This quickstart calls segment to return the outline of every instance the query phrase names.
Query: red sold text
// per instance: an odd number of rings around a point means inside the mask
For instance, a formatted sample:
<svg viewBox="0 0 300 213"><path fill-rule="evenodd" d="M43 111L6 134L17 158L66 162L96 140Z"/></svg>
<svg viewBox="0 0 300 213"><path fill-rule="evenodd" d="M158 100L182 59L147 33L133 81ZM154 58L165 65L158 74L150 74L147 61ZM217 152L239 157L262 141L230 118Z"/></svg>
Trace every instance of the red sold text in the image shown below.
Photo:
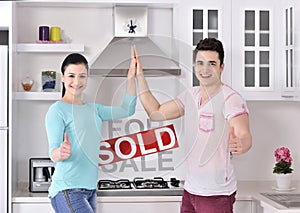
<svg viewBox="0 0 300 213"><path fill-rule="evenodd" d="M125 160L147 155L164 151L179 147L176 135L173 124L165 126L148 130L141 132L123 136L103 141L100 142L99 166L110 164Z"/></svg>

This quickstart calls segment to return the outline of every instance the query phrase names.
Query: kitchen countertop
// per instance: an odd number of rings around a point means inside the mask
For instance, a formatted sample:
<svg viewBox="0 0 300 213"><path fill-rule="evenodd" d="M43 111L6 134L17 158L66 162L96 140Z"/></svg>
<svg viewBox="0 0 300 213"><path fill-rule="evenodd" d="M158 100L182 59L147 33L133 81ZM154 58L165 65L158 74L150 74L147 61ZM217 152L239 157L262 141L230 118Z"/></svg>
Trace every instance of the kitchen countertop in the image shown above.
<svg viewBox="0 0 300 213"><path fill-rule="evenodd" d="M97 196L97 202L105 202L109 203L124 202L180 202L181 200L181 196ZM39 203L50 203L50 201L48 197L48 193L33 192L29 192L28 189L28 184L22 183L18 186L19 190L13 194L12 203L32 203L30 202Z"/></svg>
<svg viewBox="0 0 300 213"><path fill-rule="evenodd" d="M289 209L261 195L260 193L281 193L283 192L278 192L273 189L275 185L275 181L238 181L238 190L236 198L239 201L249 201L253 200L259 202L261 206L274 212L283 213L293 213L300 212L299 208L294 208ZM105 196L103 197L97 197L98 202L181 202L181 196ZM32 202L39 203L49 203L50 201L46 193L32 193L28 192L27 187L19 187L23 189L14 194L12 201L14 203L28 203ZM295 190L284 193L300 193L300 181L294 181L292 186L296 188Z"/></svg>
<svg viewBox="0 0 300 213"><path fill-rule="evenodd" d="M295 188L295 190L287 191L278 191L274 190L274 186L276 186L276 185L275 181L239 181L238 184L237 200L253 200L259 202L261 206L268 210L268 212L277 213L300 213L300 208L287 208L269 199L262 195L260 194L263 193L289 193L293 194L296 193L300 194L300 181L293 181L291 186Z"/></svg>

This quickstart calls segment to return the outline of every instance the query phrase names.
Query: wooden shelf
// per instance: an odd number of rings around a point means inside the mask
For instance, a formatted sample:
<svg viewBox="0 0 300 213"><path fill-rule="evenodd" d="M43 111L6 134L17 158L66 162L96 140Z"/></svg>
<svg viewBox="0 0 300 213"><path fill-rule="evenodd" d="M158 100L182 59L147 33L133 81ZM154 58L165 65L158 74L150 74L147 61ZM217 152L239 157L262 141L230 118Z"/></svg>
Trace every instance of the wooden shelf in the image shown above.
<svg viewBox="0 0 300 213"><path fill-rule="evenodd" d="M53 101L60 100L61 96L61 92L13 92L13 100L43 100L47 101L48 100Z"/></svg>
<svg viewBox="0 0 300 213"><path fill-rule="evenodd" d="M47 53L56 52L84 52L84 46L83 44L65 43L46 43L42 44L36 43L19 43L18 45L17 43L16 51L19 52L43 52Z"/></svg>

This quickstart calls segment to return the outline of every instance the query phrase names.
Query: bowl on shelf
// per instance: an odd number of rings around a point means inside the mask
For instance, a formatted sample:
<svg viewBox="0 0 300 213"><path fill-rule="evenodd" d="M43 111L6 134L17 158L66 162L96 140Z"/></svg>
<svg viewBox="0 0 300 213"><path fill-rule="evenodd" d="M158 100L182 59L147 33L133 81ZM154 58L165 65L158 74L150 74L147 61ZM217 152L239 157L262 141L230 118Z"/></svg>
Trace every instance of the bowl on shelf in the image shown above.
<svg viewBox="0 0 300 213"><path fill-rule="evenodd" d="M21 83L24 90L25 91L30 91L32 88L34 82L31 78L27 77L23 79L22 79Z"/></svg>

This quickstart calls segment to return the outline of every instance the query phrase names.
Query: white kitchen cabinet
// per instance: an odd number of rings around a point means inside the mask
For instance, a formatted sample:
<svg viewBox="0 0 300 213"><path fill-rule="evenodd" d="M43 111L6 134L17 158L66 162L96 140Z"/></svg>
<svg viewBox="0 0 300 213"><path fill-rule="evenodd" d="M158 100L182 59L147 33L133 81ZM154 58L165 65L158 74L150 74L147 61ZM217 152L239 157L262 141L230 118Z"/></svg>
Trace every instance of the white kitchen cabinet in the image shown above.
<svg viewBox="0 0 300 213"><path fill-rule="evenodd" d="M42 213L54 213L53 209L52 208L50 203L35 203L29 202L31 203L23 203L13 204L12 212L15 213Z"/></svg>
<svg viewBox="0 0 300 213"><path fill-rule="evenodd" d="M171 212L173 213L180 212L181 202L148 202L124 203L120 202L116 203L107 203L101 202L97 204L97 211L104 213L118 213L124 211L124 209L130 209L130 213L141 213L139 212L148 213L153 213L158 211L161 212ZM234 207L234 213L257 213L252 211L253 207L252 206L252 201L250 200L239 200L235 202Z"/></svg>
<svg viewBox="0 0 300 213"><path fill-rule="evenodd" d="M300 73L299 66L300 68L299 51L299 28L298 19L296 18L299 13L300 5L299 1L290 0L286 0L282 7L285 13L285 20L284 29L285 35L284 46L284 50L283 57L285 57L285 66L282 73L283 77L282 88L282 96L298 101L300 101Z"/></svg>
<svg viewBox="0 0 300 213"><path fill-rule="evenodd" d="M124 203L120 202L114 203L106 203L98 202L97 205L97 212L106 213L116 213L125 212L138 213L142 212L145 213L166 212L179 213L181 204L180 202L154 202L128 203ZM13 213L29 213L27 212L34 213L54 213L50 203L35 203L32 202L28 203L21 203L13 204Z"/></svg>
<svg viewBox="0 0 300 213"><path fill-rule="evenodd" d="M279 1L278 4L272 4L272 1L267 0L265 1L255 0L246 2L242 2L237 0L232 0L232 18L234 27L232 29L232 62L232 83L233 88L240 92L247 100L293 100L296 94L295 92L298 87L298 75L295 66L295 46L294 23L294 7L292 1Z"/></svg>
<svg viewBox="0 0 300 213"><path fill-rule="evenodd" d="M239 200L235 202L234 205L234 211L232 212L237 213L252 213L252 204L251 200L247 201L241 200Z"/></svg>
<svg viewBox="0 0 300 213"><path fill-rule="evenodd" d="M299 52L300 54L299 47L300 26L297 21L297 15L299 14L300 10L300 2L298 1L294 1L290 0L293 2L290 4L294 6L294 25L293 23L294 28L293 32L295 37L294 38L295 42L294 47L295 49L294 54L294 66L296 85L295 100L298 101L300 101L300 72L299 68L300 66L300 62L299 58L300 58ZM286 1L289 2L291 1Z"/></svg>
<svg viewBox="0 0 300 213"><path fill-rule="evenodd" d="M299 71L295 68L295 59L296 61L295 54L295 18L294 20L295 9L294 4L292 0L289 0L284 2L282 6L282 10L284 11L284 22L282 26L282 31L284 35L284 39L282 43L283 49L282 54L282 58L284 58L284 62L282 65L282 96L288 98L292 98L296 96L296 92L299 87L299 83L298 81L299 77L298 75Z"/></svg>
<svg viewBox="0 0 300 213"><path fill-rule="evenodd" d="M264 209L263 208L260 204L261 201L255 200L253 200L252 203L252 213L263 213Z"/></svg>
<svg viewBox="0 0 300 213"><path fill-rule="evenodd" d="M176 4L173 10L174 26L174 34L179 42L179 60L183 65L183 78L187 78L187 85L197 85L198 82L193 75L193 51L199 40L208 37L215 37L219 39L223 42L225 51L225 69L222 76L223 81L230 85L231 85L231 19L230 15L231 13L231 0L220 1L218 0L207 1L201 0L197 1L191 0L186 0Z"/></svg>
<svg viewBox="0 0 300 213"><path fill-rule="evenodd" d="M11 2L7 1L1 1L0 4L0 29L2 28L6 28L6 29L10 26L11 26L12 17L11 15L12 11Z"/></svg>
<svg viewBox="0 0 300 213"><path fill-rule="evenodd" d="M281 81L275 71L275 23L275 5L268 1L255 0L246 2L244 1L232 0L233 13L232 18L234 26L232 29L232 40L234 41L232 44L232 83L233 88L240 92L242 96L249 100L256 100L279 99L280 95L280 87L276 81Z"/></svg>
<svg viewBox="0 0 300 213"><path fill-rule="evenodd" d="M195 79L192 73L192 51L199 39L207 37L217 37L223 42L225 51L225 69L222 75L222 80L240 93L246 100L293 100L299 87L299 76L295 64L296 59L295 50L295 42L294 11L293 0L287 1L279 1L276 5L270 0L264 0L242 1L236 0L214 1L198 1L181 1L174 9L174 35L186 44L180 45L185 47L180 53L180 61L187 67L186 76ZM192 80L187 80L187 85L198 85ZM189 49L190 54L187 53Z"/></svg>
<svg viewBox="0 0 300 213"><path fill-rule="evenodd" d="M181 202L141 202L123 203L120 202L116 203L98 203L97 206L97 211L103 213L118 213L122 212L139 213L143 212L144 213L166 212L178 213L180 212Z"/></svg>

